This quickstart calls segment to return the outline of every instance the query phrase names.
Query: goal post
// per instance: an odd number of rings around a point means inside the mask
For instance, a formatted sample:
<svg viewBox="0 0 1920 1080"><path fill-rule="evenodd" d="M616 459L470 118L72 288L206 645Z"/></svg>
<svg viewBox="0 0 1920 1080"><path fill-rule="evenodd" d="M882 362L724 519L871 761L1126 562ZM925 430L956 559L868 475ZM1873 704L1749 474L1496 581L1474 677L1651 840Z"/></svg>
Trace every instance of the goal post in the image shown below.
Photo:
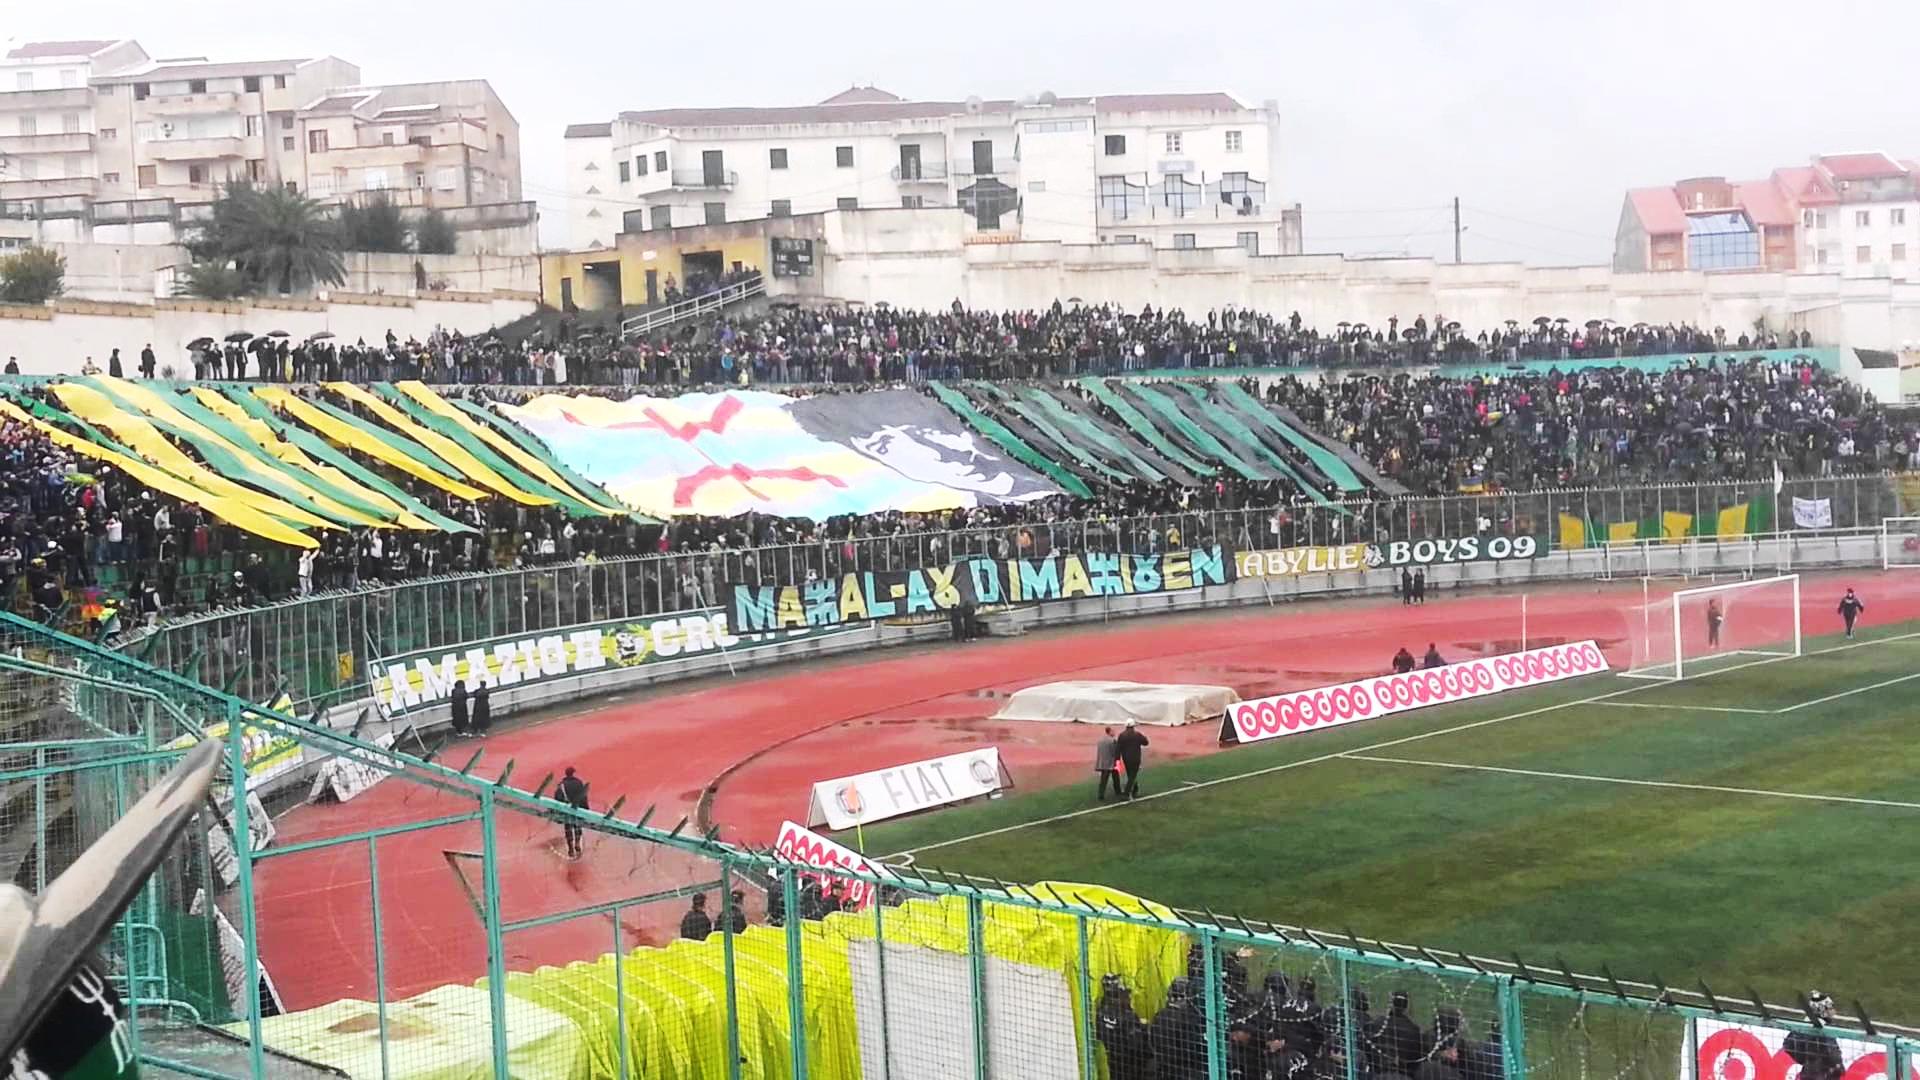
<svg viewBox="0 0 1920 1080"><path fill-rule="evenodd" d="M1881 549L1884 569L1920 567L1920 517L1892 517L1883 519L1881 529Z"/></svg>
<svg viewBox="0 0 1920 1080"><path fill-rule="evenodd" d="M1677 680L1725 669L1729 658L1775 659L1802 656L1800 575L1785 575L1679 590L1663 596L1648 595L1629 628L1633 649L1627 677Z"/></svg>

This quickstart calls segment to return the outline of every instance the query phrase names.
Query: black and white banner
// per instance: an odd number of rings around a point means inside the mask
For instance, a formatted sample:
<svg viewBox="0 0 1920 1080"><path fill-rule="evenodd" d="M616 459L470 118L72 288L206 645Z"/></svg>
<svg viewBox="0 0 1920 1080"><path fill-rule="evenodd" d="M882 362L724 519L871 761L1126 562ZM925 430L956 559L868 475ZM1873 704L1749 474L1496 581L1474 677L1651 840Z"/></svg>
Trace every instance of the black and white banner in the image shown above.
<svg viewBox="0 0 1920 1080"><path fill-rule="evenodd" d="M810 828L824 823L831 829L840 830L990 794L1010 785L996 747L991 747L815 783L812 788L806 823Z"/></svg>

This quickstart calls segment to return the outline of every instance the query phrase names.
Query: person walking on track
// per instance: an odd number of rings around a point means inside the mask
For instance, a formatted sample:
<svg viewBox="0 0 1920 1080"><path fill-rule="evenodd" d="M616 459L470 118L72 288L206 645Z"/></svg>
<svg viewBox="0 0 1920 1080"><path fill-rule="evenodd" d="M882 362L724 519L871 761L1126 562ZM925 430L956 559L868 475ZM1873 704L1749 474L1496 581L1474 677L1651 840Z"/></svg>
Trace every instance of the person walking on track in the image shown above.
<svg viewBox="0 0 1920 1080"><path fill-rule="evenodd" d="M1139 788L1138 781L1143 762L1143 749L1150 744L1146 736L1139 731L1135 721L1129 720L1116 740L1119 757L1125 768L1125 797L1130 800L1137 796Z"/></svg>
<svg viewBox="0 0 1920 1080"><path fill-rule="evenodd" d="M1845 622L1845 638L1851 641L1854 637L1856 619L1865 611L1865 605L1857 596L1853 588L1849 587L1838 606L1838 613Z"/></svg>
<svg viewBox="0 0 1920 1080"><path fill-rule="evenodd" d="M588 784L576 775L575 767L567 766L556 790L556 798L567 805L583 811L588 809ZM569 858L578 860L584 853L583 829L573 817L564 818L563 829Z"/></svg>
<svg viewBox="0 0 1920 1080"><path fill-rule="evenodd" d="M1123 782L1116 772L1119 759L1119 745L1112 727L1107 727L1096 745L1096 756L1095 769L1099 779L1097 801L1104 801L1110 783L1117 797L1124 793Z"/></svg>

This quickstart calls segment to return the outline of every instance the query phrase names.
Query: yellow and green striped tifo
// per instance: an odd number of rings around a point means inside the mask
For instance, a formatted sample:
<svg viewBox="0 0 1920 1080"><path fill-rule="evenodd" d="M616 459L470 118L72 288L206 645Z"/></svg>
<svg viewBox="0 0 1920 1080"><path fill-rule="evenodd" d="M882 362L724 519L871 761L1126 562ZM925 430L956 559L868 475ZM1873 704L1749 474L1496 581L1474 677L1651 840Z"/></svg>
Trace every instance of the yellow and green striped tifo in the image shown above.
<svg viewBox="0 0 1920 1080"><path fill-rule="evenodd" d="M1728 538L1772 531L1772 500L1766 497L1755 498L1710 512L1665 511L1643 519L1597 523L1591 518L1562 512L1557 515L1555 547L1561 551L1613 543L1648 541L1678 542L1698 538Z"/></svg>

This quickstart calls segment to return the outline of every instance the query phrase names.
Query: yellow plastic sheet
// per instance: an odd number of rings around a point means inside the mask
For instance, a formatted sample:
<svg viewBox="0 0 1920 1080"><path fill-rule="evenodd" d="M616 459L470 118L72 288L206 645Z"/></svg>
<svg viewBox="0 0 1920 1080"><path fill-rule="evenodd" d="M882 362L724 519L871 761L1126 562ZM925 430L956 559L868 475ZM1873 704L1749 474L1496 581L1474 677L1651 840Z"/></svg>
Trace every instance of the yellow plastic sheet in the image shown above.
<svg viewBox="0 0 1920 1080"><path fill-rule="evenodd" d="M387 1055L382 1056L380 1015L376 1003L347 1000L292 1014L262 1019L263 1040L280 1052L337 1068L354 1077L388 1076L410 1080L472 1080L493 1075L490 1000L486 991L467 986L447 986L386 1006ZM578 1028L568 1017L518 995L508 994L506 1014L508 1074L516 1080L583 1080L608 1074L591 1070ZM227 1029L244 1037L248 1026L236 1023Z"/></svg>
<svg viewBox="0 0 1920 1080"><path fill-rule="evenodd" d="M359 386L348 383L337 382L324 384L325 388L363 406L389 426L431 450L471 480L523 505L538 506L554 505L554 500L522 491L476 458L452 439L419 425L399 410Z"/></svg>
<svg viewBox="0 0 1920 1080"><path fill-rule="evenodd" d="M582 494L547 464L495 430L474 421L470 416L449 404L429 387L415 379L394 384L395 388L428 410L458 425L525 471L583 504L610 516L626 515L627 511L595 502Z"/></svg>
<svg viewBox="0 0 1920 1080"><path fill-rule="evenodd" d="M211 471L167 440L146 418L122 410L100 391L75 383L56 383L51 389L72 414L95 426L112 432L123 443L162 470L202 490L237 501L261 513L311 527L338 528L334 523L274 496L261 493Z"/></svg>
<svg viewBox="0 0 1920 1080"><path fill-rule="evenodd" d="M464 500L477 501L488 496L486 491L447 477L377 439L372 438L288 391L277 387L260 387L255 389L255 395L272 407L283 409L290 415L343 449L356 450Z"/></svg>
<svg viewBox="0 0 1920 1080"><path fill-rule="evenodd" d="M318 548L317 541L277 520L234 499L213 494L141 460L107 449L32 416L8 401L0 400L0 415L34 426L48 435L53 442L93 460L114 466L148 487L181 500L200 506L224 522L270 540L302 548Z"/></svg>

